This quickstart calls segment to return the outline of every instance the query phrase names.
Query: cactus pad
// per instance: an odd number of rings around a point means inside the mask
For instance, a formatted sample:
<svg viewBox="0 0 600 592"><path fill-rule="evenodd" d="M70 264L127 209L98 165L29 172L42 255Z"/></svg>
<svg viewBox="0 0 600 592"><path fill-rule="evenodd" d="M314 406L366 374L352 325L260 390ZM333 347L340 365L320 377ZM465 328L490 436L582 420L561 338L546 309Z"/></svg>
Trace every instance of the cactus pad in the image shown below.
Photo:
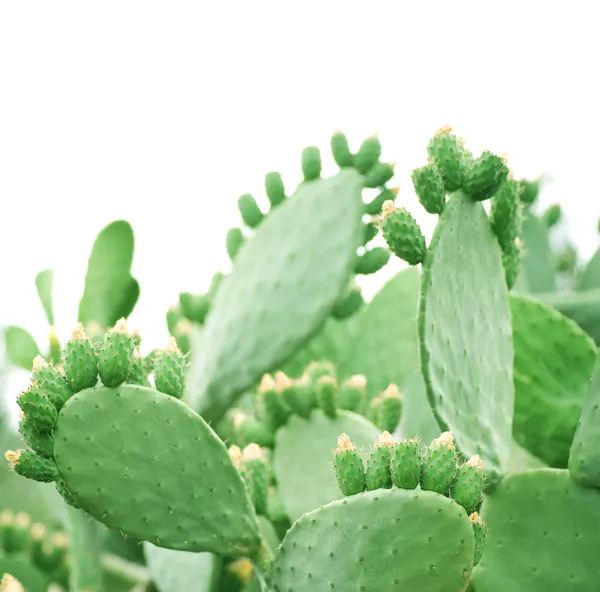
<svg viewBox="0 0 600 592"><path fill-rule="evenodd" d="M473 565L474 551L474 539L472 526L464 510L451 500L431 492L393 489L367 492L334 502L307 514L294 524L285 537L268 575L276 591L312 592L324 590L345 591L356 590L375 591L394 590L438 592L460 592L464 589Z"/></svg>
<svg viewBox="0 0 600 592"><path fill-rule="evenodd" d="M432 408L441 426L453 432L459 450L469 457L479 453L489 473L505 472L510 455L514 395L512 374L513 358L509 305L500 248L482 205L459 192L452 195L439 220L424 265L419 315L421 366Z"/></svg>
<svg viewBox="0 0 600 592"><path fill-rule="evenodd" d="M328 418L320 411L312 411L309 421L294 415L277 433L276 437L273 466L278 484L278 493L291 520L295 521L304 514L332 501L342 497L332 466L332 455L336 447L340 434L346 434L361 454L364 462L370 446L379 436L380 430L364 418L352 412L339 411L335 419Z"/></svg>
<svg viewBox="0 0 600 592"><path fill-rule="evenodd" d="M531 293L546 292L553 292L556 288L556 260L551 248L548 230L541 221L530 211L526 211L523 218L522 231L522 239L524 244L523 269L523 276L528 289Z"/></svg>
<svg viewBox="0 0 600 592"><path fill-rule="evenodd" d="M597 551L600 546L600 533L597 526L600 519L600 493L594 490L581 488L570 480L567 471L554 469L539 469L523 473L507 476L490 496L484 500L481 515L488 529L488 540L482 560L473 573L472 578L476 592L505 592L509 591L546 592L550 590L564 592L597 592L600 573Z"/></svg>
<svg viewBox="0 0 600 592"><path fill-rule="evenodd" d="M511 294L510 301L512 315L514 350L515 411L513 425L513 433L516 441L527 450L548 464L557 468L567 468L570 449L582 408L587 396L589 379L592 374L596 357L596 347L592 339L581 330L575 323L551 308L529 297Z"/></svg>
<svg viewBox="0 0 600 592"><path fill-rule="evenodd" d="M55 433L54 455L63 481L79 506L99 521L130 536L167 548L200 552L209 551L231 556L242 556L257 549L259 538L255 515L239 474L231 462L224 445L199 416L175 398L144 387L127 385L116 388L101 387L84 390L72 397L61 411Z"/></svg>
<svg viewBox="0 0 600 592"><path fill-rule="evenodd" d="M361 178L355 171L348 169L331 178L302 185L293 197L283 203L262 222L256 233L239 253L231 273L220 286L190 367L188 401L210 421L220 418L235 399L265 372L284 362L320 328L349 280L356 258L356 251L362 240L362 215Z"/></svg>

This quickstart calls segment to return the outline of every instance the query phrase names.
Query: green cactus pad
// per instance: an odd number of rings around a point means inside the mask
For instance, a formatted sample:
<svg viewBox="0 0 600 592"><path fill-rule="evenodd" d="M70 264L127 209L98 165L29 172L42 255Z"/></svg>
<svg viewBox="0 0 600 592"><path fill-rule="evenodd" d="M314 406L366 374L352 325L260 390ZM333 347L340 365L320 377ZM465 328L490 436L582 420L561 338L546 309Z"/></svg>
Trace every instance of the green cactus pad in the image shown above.
<svg viewBox="0 0 600 592"><path fill-rule="evenodd" d="M477 508L481 501L485 483L484 484L485 477L482 463L477 456L471 459L459 467L452 485L450 496L466 510L470 514Z"/></svg>
<svg viewBox="0 0 600 592"><path fill-rule="evenodd" d="M445 205L446 197L446 192L442 177L435 165L430 164L413 171L411 176L414 187L420 203L428 213L435 214L440 214Z"/></svg>
<svg viewBox="0 0 600 592"><path fill-rule="evenodd" d="M73 332L73 336L67 343L65 349L65 357L64 366L66 379L71 389L74 393L84 389L96 386L98 379L98 370L97 357L91 340L85 335L82 324L80 322Z"/></svg>
<svg viewBox="0 0 600 592"><path fill-rule="evenodd" d="M257 227L263 219L264 215L260 209L254 197L249 194L244 194L238 198L238 208L241 216L245 224L250 227L253 228Z"/></svg>
<svg viewBox="0 0 600 592"><path fill-rule="evenodd" d="M436 166L442 177L446 191L451 192L460 189L465 179L465 175L467 170L464 150L455 135L451 133L448 128L442 128L435 135L428 144L427 149L430 158Z"/></svg>
<svg viewBox="0 0 600 592"><path fill-rule="evenodd" d="M47 269L40 272L36 275L35 282L37 294L43 308L48 324L52 327L55 323L53 300L53 284L54 277L53 270Z"/></svg>
<svg viewBox="0 0 600 592"><path fill-rule="evenodd" d="M484 151L479 158L475 160L468 173L465 179L464 186L464 191L473 199L480 201L491 198L495 194L506 179L509 171L503 159L488 151Z"/></svg>
<svg viewBox="0 0 600 592"><path fill-rule="evenodd" d="M384 432L377 442L370 446L365 465L365 481L367 490L374 490L378 489L391 488L392 482L390 472L390 451L394 441L388 432Z"/></svg>
<svg viewBox="0 0 600 592"><path fill-rule="evenodd" d="M51 433L45 433L38 430L29 417L24 416L19 423L19 427L18 429L24 440L33 451L47 458L51 458L53 454L53 437Z"/></svg>
<svg viewBox="0 0 600 592"><path fill-rule="evenodd" d="M277 592L354 591L394 591L461 592L465 588L473 565L474 549L474 538L471 524L463 509L449 499L431 492L394 489L366 492L329 504L305 515L288 531L270 569L268 576Z"/></svg>
<svg viewBox="0 0 600 592"><path fill-rule="evenodd" d="M383 247L375 247L366 251L357 259L355 267L355 273L360 274L371 274L375 273L385 266L389 260L391 254L389 250Z"/></svg>
<svg viewBox="0 0 600 592"><path fill-rule="evenodd" d="M6 355L12 364L25 370L30 370L32 365L33 359L41 353L35 340L28 331L18 326L9 326L4 329L4 336Z"/></svg>
<svg viewBox="0 0 600 592"><path fill-rule="evenodd" d="M513 359L509 305L500 248L481 203L473 201L460 192L452 195L438 222L424 265L419 315L421 366L431 406L441 426L452 431L459 449L467 456L480 455L489 473L505 472L510 456L514 396L512 371Z"/></svg>
<svg viewBox="0 0 600 592"><path fill-rule="evenodd" d="M383 207L383 217L382 226L383 236L390 250L397 256L411 265L416 265L422 262L426 252L426 245L425 238L415 218L404 208L397 208L390 203L386 202Z"/></svg>
<svg viewBox="0 0 600 592"><path fill-rule="evenodd" d="M335 131L332 136L330 144L333 157L337 165L341 168L352 166L354 158L350 150L347 138L341 131Z"/></svg>
<svg viewBox="0 0 600 592"><path fill-rule="evenodd" d="M367 393L370 398L381 392L393 383L401 386L418 368L418 353L416 320L419 292L420 275L417 269L411 268L399 272L384 285L365 308L357 315L355 328L346 355L338 362L340 376L347 377L356 374L363 374L367 380Z"/></svg>
<svg viewBox="0 0 600 592"><path fill-rule="evenodd" d="M226 235L226 250L229 257L233 262L238 252L245 241L245 238L243 234L241 229L236 227L229 229Z"/></svg>
<svg viewBox="0 0 600 592"><path fill-rule="evenodd" d="M218 583L221 565L221 559L211 553L196 553L185 551L178 551L159 547L147 542L143 542L143 549L148 569L159 592L213 592Z"/></svg>
<svg viewBox="0 0 600 592"><path fill-rule="evenodd" d="M177 398L181 398L184 390L185 366L185 359L182 353L177 346L175 339L171 338L167 346L162 349L157 351L154 366L154 378L156 389L159 391Z"/></svg>
<svg viewBox="0 0 600 592"><path fill-rule="evenodd" d="M597 592L600 575L597 550L600 546L600 492L582 488L570 481L567 470L539 469L507 476L490 496L486 496L482 508L481 515L488 529L488 540L482 560L473 573L472 579L476 592L505 592L509 591L538 592Z"/></svg>
<svg viewBox="0 0 600 592"><path fill-rule="evenodd" d="M98 366L99 374L103 384L108 387L116 387L124 383L129 373L129 369L133 360L133 353L135 345L133 337L128 333L124 319L121 319L115 326L105 333L103 344L98 357Z"/></svg>
<svg viewBox="0 0 600 592"><path fill-rule="evenodd" d="M284 184L280 173L275 171L266 174L265 179L265 190L272 209L276 207L286 199Z"/></svg>
<svg viewBox="0 0 600 592"><path fill-rule="evenodd" d="M332 455L336 447L340 434L346 434L360 452L364 460L370 445L380 436L380 430L363 417L351 412L339 411L335 419L328 418L319 409L311 414L309 421L294 415L277 433L273 461L273 465L278 485L278 493L291 520L295 521L307 512L342 497L332 465Z"/></svg>
<svg viewBox="0 0 600 592"><path fill-rule="evenodd" d="M264 373L284 362L319 330L349 279L362 237L362 220L361 176L349 168L332 178L303 184L294 195L269 215L236 259L232 272L225 278L216 295L213 306L194 354L188 380L190 404L210 422L219 419L238 396Z"/></svg>
<svg viewBox="0 0 600 592"><path fill-rule="evenodd" d="M524 214L522 228L522 237L524 248L524 253L522 263L524 280L529 291L533 293L546 292L553 292L556 288L556 263L555 256L551 248L548 231L542 222L528 209Z"/></svg>
<svg viewBox="0 0 600 592"><path fill-rule="evenodd" d="M52 431L56 424L58 414L55 407L40 385L32 384L28 389L19 394L17 401L18 406L40 432L48 433Z"/></svg>
<svg viewBox="0 0 600 592"><path fill-rule="evenodd" d="M340 491L346 496L354 495L365 490L365 477L364 464L359 452L346 434L341 434L338 439L338 446L334 453L334 460L333 462Z"/></svg>
<svg viewBox="0 0 600 592"><path fill-rule="evenodd" d="M578 279L576 288L580 291L592 290L600 288L600 250L597 250L584 267Z"/></svg>
<svg viewBox="0 0 600 592"><path fill-rule="evenodd" d="M381 144L376 134L366 139L360 146L358 151L353 159L353 165L356 170L364 176L370 169L376 165L381 155Z"/></svg>
<svg viewBox="0 0 600 592"><path fill-rule="evenodd" d="M600 363L597 358L587 397L576 430L571 447L568 466L571 478L582 486L600 488Z"/></svg>
<svg viewBox="0 0 600 592"><path fill-rule="evenodd" d="M208 551L228 556L240 556L257 551L259 540L255 515L240 476L231 461L224 445L202 419L179 400L148 388L126 385L114 389L102 387L84 390L72 397L61 411L55 433L54 453L62 479L80 507L105 525L135 538L149 541L161 547L199 552Z"/></svg>
<svg viewBox="0 0 600 592"><path fill-rule="evenodd" d="M320 150L316 147L312 146L304 149L301 158L301 166L303 175L305 181L312 181L320 178L322 166Z"/></svg>
<svg viewBox="0 0 600 592"><path fill-rule="evenodd" d="M40 355L34 359L31 382L42 390L49 399L54 405L57 411L60 411L64 403L71 397L73 393L65 378L59 370L51 364L48 364Z"/></svg>
<svg viewBox="0 0 600 592"><path fill-rule="evenodd" d="M527 296L511 294L510 299L515 357L514 362L515 406L513 429L514 439L528 451L548 464L557 468L567 468L570 449L582 408L587 397L589 380L594 368L597 352L594 342L573 322L551 308Z"/></svg>

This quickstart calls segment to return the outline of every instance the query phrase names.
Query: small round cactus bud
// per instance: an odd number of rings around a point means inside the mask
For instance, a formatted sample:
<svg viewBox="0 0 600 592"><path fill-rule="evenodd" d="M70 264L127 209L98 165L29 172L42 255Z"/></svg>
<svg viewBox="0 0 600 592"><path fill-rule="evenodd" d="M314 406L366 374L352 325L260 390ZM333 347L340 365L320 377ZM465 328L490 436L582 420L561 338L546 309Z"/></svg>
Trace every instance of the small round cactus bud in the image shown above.
<svg viewBox="0 0 600 592"><path fill-rule="evenodd" d="M517 182L511 179L507 179L498 190L492 199L490 211L490 223L494 232L503 251L507 251L513 248L515 240L520 236L522 227L522 207L518 199L518 187Z"/></svg>
<svg viewBox="0 0 600 592"><path fill-rule="evenodd" d="M436 166L443 179L445 188L447 192L455 191L461 188L465 179L466 167L464 151L456 136L452 133L452 129L449 125L439 129L429 143L427 147L427 151L431 160Z"/></svg>
<svg viewBox="0 0 600 592"><path fill-rule="evenodd" d="M348 318L356 313L364 304L364 299L360 287L354 283L350 286L336 303L331 311L331 316L336 319L341 320Z"/></svg>
<svg viewBox="0 0 600 592"><path fill-rule="evenodd" d="M399 187L395 187L385 189L377 196L370 202L365 205L364 210L365 214L374 216L381 214L383 204L387 201L391 201L394 202L399 193L400 189Z"/></svg>
<svg viewBox="0 0 600 592"><path fill-rule="evenodd" d="M390 384L380 396L380 400L377 413L377 420L376 424L383 430L393 432L400 422L404 399L398 388L395 384Z"/></svg>
<svg viewBox="0 0 600 592"><path fill-rule="evenodd" d="M19 581L14 577L8 573L4 573L0 582L0 592L25 592L25 590Z"/></svg>
<svg viewBox="0 0 600 592"><path fill-rule="evenodd" d="M365 251L362 255L358 256L355 266L354 271L357 274L361 274L366 275L375 273L384 267L388 263L390 256L390 251L383 247L375 247Z"/></svg>
<svg viewBox="0 0 600 592"><path fill-rule="evenodd" d="M464 464L459 467L451 487L450 496L453 499L459 504L464 507L469 515L477 508L481 501L484 488L484 477L483 463L479 456L475 455Z"/></svg>
<svg viewBox="0 0 600 592"><path fill-rule="evenodd" d="M464 182L464 192L476 201L482 201L491 198L498 190L507 178L509 171L505 161L500 157L488 151L484 151L478 159L473 164Z"/></svg>
<svg viewBox="0 0 600 592"><path fill-rule="evenodd" d="M363 175L366 175L371 168L377 163L381 155L381 144L376 133L363 142L353 160L353 165L355 169Z"/></svg>
<svg viewBox="0 0 600 592"><path fill-rule="evenodd" d="M469 517L473 527L475 543L474 558L474 566L478 565L483 555L487 540L487 529L483 521L477 512L473 512Z"/></svg>
<svg viewBox="0 0 600 592"><path fill-rule="evenodd" d="M561 220L562 214L562 210L560 204L552 204L547 208L543 214L543 221L545 225L548 229L553 228Z"/></svg>
<svg viewBox="0 0 600 592"><path fill-rule="evenodd" d="M412 182L419 201L426 211L431 214L439 214L444 210L446 199L446 192L441 174L435 165L429 164L412 172Z"/></svg>
<svg viewBox="0 0 600 592"><path fill-rule="evenodd" d="M66 380L57 368L45 361L41 356L37 356L33 361L32 376L32 383L40 388L54 405L58 412L66 402L73 394L73 393Z"/></svg>
<svg viewBox="0 0 600 592"><path fill-rule="evenodd" d="M316 147L312 146L304 149L302 153L301 162L302 170L305 181L312 181L320 178L322 169L321 156L319 149Z"/></svg>
<svg viewBox="0 0 600 592"><path fill-rule="evenodd" d="M367 382L364 375L354 375L343 381L340 388L338 406L341 409L352 411L357 411L362 407L366 397L366 386Z"/></svg>
<svg viewBox="0 0 600 592"><path fill-rule="evenodd" d="M427 447L424 458L421 482L421 488L425 490L430 490L442 494L446 494L452 483L457 471L457 453L452 432L444 432Z"/></svg>
<svg viewBox="0 0 600 592"><path fill-rule="evenodd" d="M65 357L64 368L67 381L74 394L86 388L91 388L97 385L98 377L98 363L96 354L92 343L85 333L82 324L78 323L74 328L71 339L67 343L65 349Z"/></svg>
<svg viewBox="0 0 600 592"><path fill-rule="evenodd" d="M275 379L278 389L282 394L284 400L293 412L303 418L308 419L312 411L316 405L316 398L313 387L309 383L308 378L306 375L300 379L293 381L282 372L278 371L275 375Z"/></svg>
<svg viewBox="0 0 600 592"><path fill-rule="evenodd" d="M29 447L34 451L42 456L50 459L53 455L53 447L54 441L51 433L43 432L39 431L29 417L23 415L20 420L18 430Z"/></svg>
<svg viewBox="0 0 600 592"><path fill-rule="evenodd" d="M270 429L274 431L286 423L292 411L284 400L280 390L279 390L275 381L270 374L264 374L258 388L258 396L262 403L265 419Z"/></svg>
<svg viewBox="0 0 600 592"><path fill-rule="evenodd" d="M103 384L108 387L117 387L124 383L129 373L130 367L133 360L134 340L128 330L124 317L117 322L113 328L109 329L105 335L98 361L99 374Z"/></svg>
<svg viewBox="0 0 600 592"><path fill-rule="evenodd" d="M316 393L318 404L325 415L332 418L335 418L337 413L337 401L338 389L337 378L330 376L322 376L317 380L316 387Z"/></svg>
<svg viewBox="0 0 600 592"><path fill-rule="evenodd" d="M391 488L392 483L390 472L390 453L391 447L397 442L389 432L384 431L376 443L370 447L366 463L365 478L367 490L372 490L384 488Z"/></svg>
<svg viewBox="0 0 600 592"><path fill-rule="evenodd" d="M367 188L375 188L382 187L394 176L396 163L386 163L378 162L365 174L364 181L364 186Z"/></svg>
<svg viewBox="0 0 600 592"><path fill-rule="evenodd" d="M350 151L348 141L345 135L339 131L335 131L332 136L330 144L333 157L336 163L341 168L353 166L354 157Z"/></svg>
<svg viewBox="0 0 600 592"><path fill-rule="evenodd" d="M264 215L260 209L254 197L249 194L244 194L238 198L238 208L241 216L245 224L251 228L254 228L258 226L264 217Z"/></svg>
<svg viewBox="0 0 600 592"><path fill-rule="evenodd" d="M415 489L419 483L421 478L422 462L420 446L418 440L404 440L394 444L390 450L390 473L392 482L396 487L406 489Z"/></svg>
<svg viewBox="0 0 600 592"><path fill-rule="evenodd" d="M251 443L243 449L239 463L240 470L248 489L252 501L258 515L266 515L268 502L268 494L269 472L265 457L264 451L255 443Z"/></svg>
<svg viewBox="0 0 600 592"><path fill-rule="evenodd" d="M177 346L175 338L171 337L168 342L167 346L157 352L154 364L154 380L156 389L159 391L177 398L181 398L184 392L185 370L185 359L181 351Z"/></svg>
<svg viewBox="0 0 600 592"><path fill-rule="evenodd" d="M23 450L13 451L10 450L5 453L5 457L9 464L10 468L20 475L33 480L41 482L49 482L56 481L59 476L57 467L54 461L43 457L28 449Z"/></svg>
<svg viewBox="0 0 600 592"><path fill-rule="evenodd" d="M229 257L231 261L234 261L237 254L239 250L245 241L245 238L240 228L232 228L227 231L226 237L226 250Z"/></svg>
<svg viewBox="0 0 600 592"><path fill-rule="evenodd" d="M285 189L280 172L268 172L265 177L265 188L268 199L272 208L276 207L286 199Z"/></svg>
<svg viewBox="0 0 600 592"><path fill-rule="evenodd" d="M346 496L354 495L365 490L365 478L363 462L356 448L346 434L341 434L338 439L338 446L334 453L334 465L339 488L342 494Z"/></svg>
<svg viewBox="0 0 600 592"><path fill-rule="evenodd" d="M422 262L425 256L426 248L426 241L417 222L405 208L396 208L392 201L383 203L382 223L383 235L391 251L396 255L411 265L416 265Z"/></svg>
<svg viewBox="0 0 600 592"><path fill-rule="evenodd" d="M14 516L10 510L5 510L0 515L0 545L6 553L17 553L25 550L29 542L29 529L31 520L28 514L22 512Z"/></svg>
<svg viewBox="0 0 600 592"><path fill-rule="evenodd" d="M55 406L50 400L46 393L37 384L32 384L28 389L17 396L17 403L25 415L36 428L40 432L47 433L53 430L57 422L58 414Z"/></svg>
<svg viewBox="0 0 600 592"><path fill-rule="evenodd" d="M537 199L539 195L540 187L540 181L538 180L530 181L525 179L519 180L519 194L520 200L525 206L529 206L533 204Z"/></svg>

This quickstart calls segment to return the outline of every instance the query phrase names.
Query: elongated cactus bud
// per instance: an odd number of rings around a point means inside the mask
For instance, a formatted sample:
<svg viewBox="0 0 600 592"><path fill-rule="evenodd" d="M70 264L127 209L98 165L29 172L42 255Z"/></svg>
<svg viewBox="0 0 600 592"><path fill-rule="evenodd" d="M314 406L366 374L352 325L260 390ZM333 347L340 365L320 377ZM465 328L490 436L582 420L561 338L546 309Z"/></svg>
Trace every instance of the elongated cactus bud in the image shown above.
<svg viewBox="0 0 600 592"><path fill-rule="evenodd" d="M386 163L378 162L365 174L364 185L367 188L375 188L382 187L394 176L395 170L395 163Z"/></svg>
<svg viewBox="0 0 600 592"><path fill-rule="evenodd" d="M332 136L330 145L333 157L337 165L341 168L352 166L354 158L349 148L348 140L342 132L336 131Z"/></svg>
<svg viewBox="0 0 600 592"><path fill-rule="evenodd" d="M98 363L96 354L92 343L85 333L82 324L78 323L74 328L71 339L67 343L65 349L65 356L64 369L67 381L74 394L86 388L90 388L96 386L98 379Z"/></svg>
<svg viewBox="0 0 600 592"><path fill-rule="evenodd" d="M264 374L258 388L258 395L261 400L266 422L273 432L278 428L286 423L292 411L284 400L282 394L273 378L270 374Z"/></svg>
<svg viewBox="0 0 600 592"><path fill-rule="evenodd" d="M43 525L38 523L31 526L30 532L32 543L31 554L34 564L45 573L51 576L55 574L57 569L63 564L66 558L66 553L68 541L66 533L62 532L57 532L51 537L48 536Z"/></svg>
<svg viewBox="0 0 600 592"><path fill-rule="evenodd" d="M484 151L478 159L473 164L465 180L464 187L464 191L473 199L477 201L482 201L491 198L498 190L507 178L509 170L506 164L502 158L488 151Z"/></svg>
<svg viewBox="0 0 600 592"><path fill-rule="evenodd" d="M502 261L506 279L507 286L509 290L512 289L516 282L521 269L521 263L523 250L521 240L516 238L512 245L506 250L502 252Z"/></svg>
<svg viewBox="0 0 600 592"><path fill-rule="evenodd" d="M337 413L337 405L338 385L335 377L327 376L322 376L317 380L316 387L316 393L318 404L322 411L329 417L334 418Z"/></svg>
<svg viewBox="0 0 600 592"><path fill-rule="evenodd" d="M390 384L381 395L378 411L378 415L376 424L383 430L393 432L400 421L403 407L403 397L395 384Z"/></svg>
<svg viewBox="0 0 600 592"><path fill-rule="evenodd" d="M461 188L465 179L466 167L463 149L455 135L451 133L451 127L446 126L438 130L427 146L427 151L431 160L436 166L442 177L446 191L451 192Z"/></svg>
<svg viewBox="0 0 600 592"><path fill-rule="evenodd" d="M511 250L513 247L516 239L520 237L522 226L522 207L518 199L518 185L516 181L512 179L507 179L492 198L490 213L490 223L498 239L499 244L504 252Z"/></svg>
<svg viewBox="0 0 600 592"><path fill-rule="evenodd" d="M181 311L184 317L191 321L201 325L203 325L210 308L211 299L209 294L194 294L187 292L182 292L179 296L179 302Z"/></svg>
<svg viewBox="0 0 600 592"><path fill-rule="evenodd" d="M335 378L337 374L336 367L332 362L325 360L312 361L307 365L304 371L304 375L310 385L314 388L316 385L319 379L326 376Z"/></svg>
<svg viewBox="0 0 600 592"><path fill-rule="evenodd" d="M320 178L322 166L321 161L321 155L319 149L316 147L312 146L304 149L302 153L301 161L301 165L304 178L305 181L312 181Z"/></svg>
<svg viewBox="0 0 600 592"><path fill-rule="evenodd" d="M391 448L396 441L387 431L384 431L377 442L371 446L366 463L365 478L367 490L372 490L384 488L391 488L392 483L390 472L390 452Z"/></svg>
<svg viewBox="0 0 600 592"><path fill-rule="evenodd" d="M375 273L384 267L388 263L390 256L389 250L383 247L375 247L366 251L360 256L357 259L354 270L356 274L362 274L366 275Z"/></svg>
<svg viewBox="0 0 600 592"><path fill-rule="evenodd" d="M282 372L278 371L275 375L275 379L278 389L282 394L284 400L294 413L306 419L309 417L311 412L316 405L316 397L313 388L309 384L306 376L301 379L293 381Z"/></svg>
<svg viewBox="0 0 600 592"><path fill-rule="evenodd" d="M276 207L286 199L285 189L280 172L268 172L265 177L265 188L268 199L272 208Z"/></svg>
<svg viewBox="0 0 600 592"><path fill-rule="evenodd" d="M67 400L74 394L66 380L61 374L56 367L46 362L41 356L37 356L33 361L32 378L31 377L32 384L39 386L49 399L54 405L58 412Z"/></svg>
<svg viewBox="0 0 600 592"><path fill-rule="evenodd" d="M134 350L133 357L126 383L147 387L150 386L145 369L144 359L137 347Z"/></svg>
<svg viewBox="0 0 600 592"><path fill-rule="evenodd" d="M113 328L109 329L105 335L104 340L98 361L99 374L103 384L108 387L117 387L124 383L129 373L130 366L133 360L134 340L128 331L125 319L120 319Z"/></svg>
<svg viewBox="0 0 600 592"><path fill-rule="evenodd" d="M159 391L177 398L183 397L185 374L185 359L174 338L170 338L167 346L157 352L154 365L154 378L156 389Z"/></svg>
<svg viewBox="0 0 600 592"><path fill-rule="evenodd" d="M365 490L365 481L364 466L361 458L356 448L346 434L341 434L338 439L338 446L334 453L334 465L339 488L343 495L348 496L357 494Z"/></svg>
<svg viewBox="0 0 600 592"><path fill-rule="evenodd" d="M551 204L544 212L542 218L545 226L549 229L555 226L561 220L562 214L562 210L560 204Z"/></svg>
<svg viewBox="0 0 600 592"><path fill-rule="evenodd" d="M429 165L416 169L412 173L412 182L419 201L426 211L431 214L441 214L445 205L446 192L441 174L435 165L429 163Z"/></svg>
<svg viewBox="0 0 600 592"><path fill-rule="evenodd" d="M468 514L471 514L477 507L480 504L484 488L484 476L483 463L479 456L475 455L464 464L458 468L449 496L466 509Z"/></svg>
<svg viewBox="0 0 600 592"><path fill-rule="evenodd" d="M356 285L352 285L342 296L337 302L331 312L331 316L336 319L340 320L348 318L357 312L364 304L364 299L360 287Z"/></svg>
<svg viewBox="0 0 600 592"><path fill-rule="evenodd" d="M376 396L369 401L367 406L366 415L367 419L376 425L378 425L379 417L379 410L381 403L381 396Z"/></svg>
<svg viewBox="0 0 600 592"><path fill-rule="evenodd" d="M8 554L21 552L27 547L29 540L29 534L28 532L31 522L29 515L25 513L20 513L15 516L10 510L4 510L0 515L0 547Z"/></svg>
<svg viewBox="0 0 600 592"><path fill-rule="evenodd" d="M365 176L371 168L377 163L381 155L381 144L376 134L364 140L353 160L353 167Z"/></svg>
<svg viewBox="0 0 600 592"><path fill-rule="evenodd" d="M378 215L381 213L383 205L386 201L390 201L394 202L399 192L400 188L398 187L392 187L394 188L385 189L377 196L370 202L366 204L364 210L365 214L370 215Z"/></svg>
<svg viewBox="0 0 600 592"><path fill-rule="evenodd" d="M59 475L57 467L54 460L45 458L28 449L13 451L10 450L5 453L5 457L8 462L11 469L21 476L40 482L51 482L57 480Z"/></svg>
<svg viewBox="0 0 600 592"><path fill-rule="evenodd" d="M380 229L376 225L371 222L363 225L364 233L362 245L365 245L371 241L378 233Z"/></svg>
<svg viewBox="0 0 600 592"><path fill-rule="evenodd" d="M424 458L421 482L421 488L425 490L430 490L441 494L445 494L451 486L457 471L457 453L452 432L445 432L438 438L433 440L431 444L427 447Z"/></svg>
<svg viewBox="0 0 600 592"><path fill-rule="evenodd" d="M260 209L254 197L249 194L244 194L238 198L238 207L241 216L245 224L253 229L258 226L264 217L264 215Z"/></svg>
<svg viewBox="0 0 600 592"><path fill-rule="evenodd" d="M405 208L396 208L392 202L385 202L383 206L383 219L382 223L383 235L391 251L397 256L404 260L411 265L416 265L422 262L424 258L426 250L426 244L425 239L417 222Z"/></svg>
<svg viewBox="0 0 600 592"><path fill-rule="evenodd" d="M61 364L63 351L55 326L51 325L49 328L49 333L50 359L54 365L58 366Z"/></svg>
<svg viewBox="0 0 600 592"><path fill-rule="evenodd" d="M483 521L476 511L469 516L469 518L473 526L475 542L474 559L474 566L478 565L483 555L487 540L487 529Z"/></svg>
<svg viewBox="0 0 600 592"><path fill-rule="evenodd" d="M340 388L338 405L340 409L352 411L356 411L362 408L366 395L366 378L362 375L354 375L343 381Z"/></svg>
<svg viewBox="0 0 600 592"><path fill-rule="evenodd" d="M53 455L53 437L51 433L42 432L38 430L30 418L22 414L19 424L18 430L29 447L42 456L50 459Z"/></svg>
<svg viewBox="0 0 600 592"><path fill-rule="evenodd" d="M526 206L533 204L537 199L539 195L540 188L540 184L539 180L530 181L525 179L519 180L519 196L522 203Z"/></svg>
<svg viewBox="0 0 600 592"><path fill-rule="evenodd" d="M233 417L233 427L236 439L242 446L246 446L251 443L255 443L263 447L272 448L274 444L274 429L270 426L254 417L247 414L241 411L236 411Z"/></svg>
<svg viewBox="0 0 600 592"><path fill-rule="evenodd" d="M39 386L32 384L28 389L20 394L17 398L17 403L23 412L40 432L46 433L52 431L56 424L58 415L56 408L50 400L47 395Z"/></svg>
<svg viewBox="0 0 600 592"><path fill-rule="evenodd" d="M393 444L390 450L390 473L392 482L396 487L406 489L415 489L419 483L421 478L422 462L420 446L418 440L404 440Z"/></svg>
<svg viewBox="0 0 600 592"><path fill-rule="evenodd" d="M268 503L268 489L269 473L264 451L254 442L245 447L240 458L239 463L240 471L243 476L249 491L251 499L255 507L257 514L266 516Z"/></svg>
<svg viewBox="0 0 600 592"><path fill-rule="evenodd" d="M226 250L229 257L233 262L240 248L245 241L245 238L243 234L241 229L236 227L229 229L226 235Z"/></svg>

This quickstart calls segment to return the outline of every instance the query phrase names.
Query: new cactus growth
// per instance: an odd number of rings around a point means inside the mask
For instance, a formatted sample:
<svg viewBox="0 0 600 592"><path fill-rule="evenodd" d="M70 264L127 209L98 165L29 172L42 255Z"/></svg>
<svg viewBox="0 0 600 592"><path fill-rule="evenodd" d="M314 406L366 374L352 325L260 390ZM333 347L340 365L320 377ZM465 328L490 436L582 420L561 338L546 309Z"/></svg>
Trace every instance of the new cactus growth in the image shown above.
<svg viewBox="0 0 600 592"><path fill-rule="evenodd" d="M337 448L334 454L334 464L340 491L346 496L354 495L365 490L366 485L365 480L365 474L363 462L358 452L346 434L341 434L338 439Z"/></svg>
<svg viewBox="0 0 600 592"><path fill-rule="evenodd" d="M417 222L405 208L396 208L392 202L388 201L383 204L382 213L383 219L382 223L383 235L391 251L399 257L411 265L416 265L422 262L424 258L426 249L425 239Z"/></svg>
<svg viewBox="0 0 600 592"><path fill-rule="evenodd" d="M104 385L110 387L115 387L124 383L129 373L129 370L133 360L133 352L135 346L133 336L129 333L125 319L120 319L116 325L105 334L104 341L98 356L98 368L100 377Z"/></svg>
<svg viewBox="0 0 600 592"><path fill-rule="evenodd" d="M390 450L390 474L393 485L399 488L406 489L415 489L419 484L421 480L422 465L421 444L416 440L403 440L393 444Z"/></svg>
<svg viewBox="0 0 600 592"><path fill-rule="evenodd" d="M390 488L392 483L390 473L390 451L395 442L394 438L385 430L375 444L371 446L366 462L365 477L366 489L370 490L386 488Z"/></svg>
<svg viewBox="0 0 600 592"><path fill-rule="evenodd" d="M450 496L466 510L470 515L479 505L482 498L484 487L484 478L483 463L477 454L458 468L451 487Z"/></svg>
<svg viewBox="0 0 600 592"><path fill-rule="evenodd" d="M454 480L457 472L457 453L452 432L445 432L438 438L433 440L426 450L424 455L421 482L421 489L434 491L441 494L445 494L448 491Z"/></svg>

